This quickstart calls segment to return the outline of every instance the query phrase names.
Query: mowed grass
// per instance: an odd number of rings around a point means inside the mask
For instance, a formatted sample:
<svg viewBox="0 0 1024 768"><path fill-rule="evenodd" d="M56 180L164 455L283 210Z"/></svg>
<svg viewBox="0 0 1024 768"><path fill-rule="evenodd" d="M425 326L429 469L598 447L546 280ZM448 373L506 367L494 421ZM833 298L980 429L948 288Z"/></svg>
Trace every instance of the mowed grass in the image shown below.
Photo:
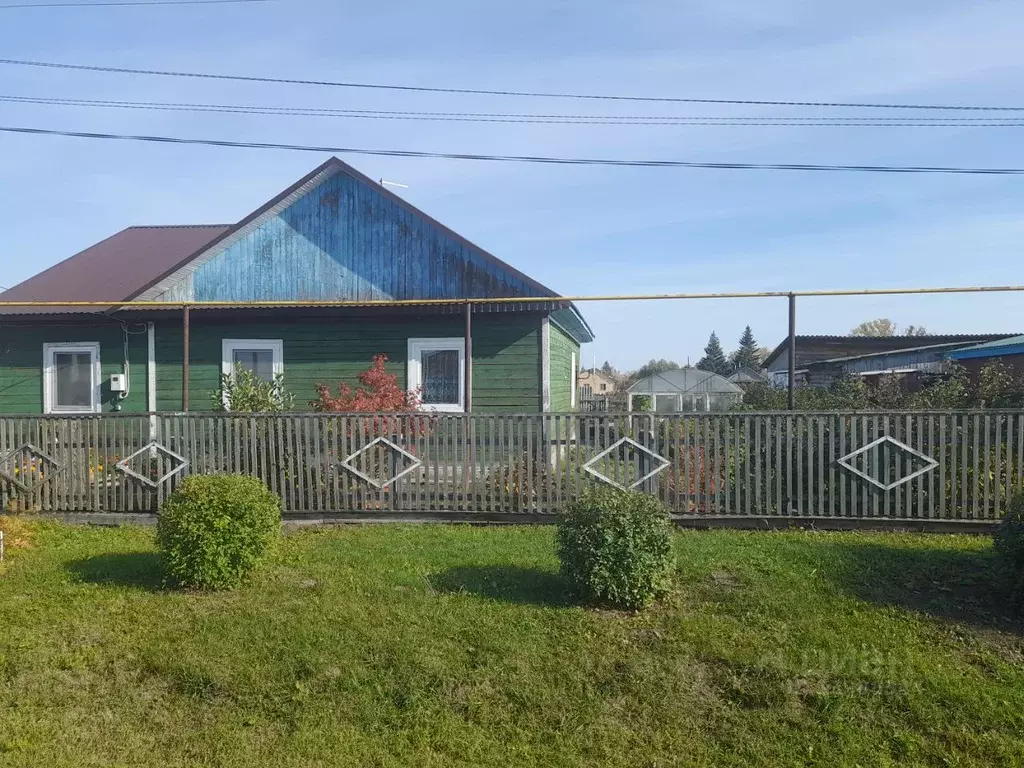
<svg viewBox="0 0 1024 768"><path fill-rule="evenodd" d="M31 549L20 551L0 570L0 766L332 766L1012 765L1024 763L1024 642L1020 623L1003 616L1005 597L989 541L975 537L836 533L690 532L677 535L678 589L666 602L638 616L584 609L568 602L557 573L551 527L378 526L292 533L281 542L270 563L248 585L231 593L201 594L162 590L152 531L140 528L98 529L42 524Z"/></svg>

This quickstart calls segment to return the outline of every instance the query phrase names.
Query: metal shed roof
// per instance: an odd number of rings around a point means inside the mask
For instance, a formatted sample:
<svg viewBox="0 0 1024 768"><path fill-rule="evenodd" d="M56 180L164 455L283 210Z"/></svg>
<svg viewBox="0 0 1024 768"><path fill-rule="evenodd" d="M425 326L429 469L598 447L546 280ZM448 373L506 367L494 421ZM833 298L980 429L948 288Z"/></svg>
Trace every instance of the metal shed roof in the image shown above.
<svg viewBox="0 0 1024 768"><path fill-rule="evenodd" d="M1024 354L1024 334L960 349L950 353L948 357L952 359L966 359L992 357L1010 354Z"/></svg>
<svg viewBox="0 0 1024 768"><path fill-rule="evenodd" d="M795 336L796 348L796 367L801 368L811 363L919 347L950 343L970 344L995 340L1014 335L1006 332L1005 334L931 334L924 336L898 336L876 337L824 335L799 335ZM785 365L775 366L776 362L784 360L788 351L788 340L784 339L770 354L763 365L771 371L785 370Z"/></svg>

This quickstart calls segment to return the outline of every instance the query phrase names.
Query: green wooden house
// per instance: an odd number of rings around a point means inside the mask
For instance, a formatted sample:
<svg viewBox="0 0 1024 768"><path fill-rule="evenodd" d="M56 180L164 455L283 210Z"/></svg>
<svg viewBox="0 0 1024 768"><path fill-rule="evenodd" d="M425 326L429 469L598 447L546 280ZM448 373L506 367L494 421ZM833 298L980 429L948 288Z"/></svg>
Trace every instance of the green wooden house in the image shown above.
<svg viewBox="0 0 1024 768"><path fill-rule="evenodd" d="M209 410L221 375L243 365L268 378L280 372L299 409L315 397L315 384L357 383L357 376L381 352L404 387L420 390L425 409L459 412L555 412L573 410L580 345L594 338L578 309L549 289L470 242L340 160L333 157L234 225L130 227L0 294L0 413L61 414Z"/></svg>

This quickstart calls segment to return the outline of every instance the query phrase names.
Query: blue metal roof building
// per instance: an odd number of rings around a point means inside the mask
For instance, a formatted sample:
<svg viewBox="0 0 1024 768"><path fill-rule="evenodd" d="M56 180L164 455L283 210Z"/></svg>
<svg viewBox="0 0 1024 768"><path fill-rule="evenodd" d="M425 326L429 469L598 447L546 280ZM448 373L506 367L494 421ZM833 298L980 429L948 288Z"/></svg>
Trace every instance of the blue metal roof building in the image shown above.
<svg viewBox="0 0 1024 768"><path fill-rule="evenodd" d="M1024 335L1012 337L984 343L961 349L949 353L948 358L954 360L965 360L1018 355L1024 355Z"/></svg>

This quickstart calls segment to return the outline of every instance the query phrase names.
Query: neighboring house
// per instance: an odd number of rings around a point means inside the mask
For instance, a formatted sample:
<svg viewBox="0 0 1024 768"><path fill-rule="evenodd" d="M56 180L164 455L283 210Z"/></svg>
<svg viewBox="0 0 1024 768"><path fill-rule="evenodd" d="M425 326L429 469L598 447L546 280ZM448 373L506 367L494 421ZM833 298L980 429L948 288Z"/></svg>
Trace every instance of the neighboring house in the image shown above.
<svg viewBox="0 0 1024 768"><path fill-rule="evenodd" d="M221 374L243 364L266 378L281 372L300 409L316 396L314 385L358 384L357 377L382 352L403 386L420 390L426 408L443 411L564 411L575 407L575 374L580 345L594 338L579 310L546 287L473 244L334 157L234 225L130 227L0 294L0 301L111 302L104 306L0 307L0 413L79 413L209 410ZM469 305L460 299L505 299L519 297L551 298L537 303L486 302ZM280 302L274 306L199 306L188 302ZM183 307L119 307L125 301L181 302ZM387 304L396 300L427 303Z"/></svg>
<svg viewBox="0 0 1024 768"><path fill-rule="evenodd" d="M584 370L579 373L578 381L580 392L584 398L607 396L615 394L617 389L615 381L598 370Z"/></svg>
<svg viewBox="0 0 1024 768"><path fill-rule="evenodd" d="M729 381L742 387L750 385L767 383L769 380L767 374L763 371L757 370L747 367L741 367L728 377Z"/></svg>
<svg viewBox="0 0 1024 768"><path fill-rule="evenodd" d="M743 389L720 375L694 368L682 368L648 376L632 384L627 390L627 410L634 411L634 401L638 396L647 398L651 410L663 413L717 411L726 410L742 403Z"/></svg>
<svg viewBox="0 0 1024 768"><path fill-rule="evenodd" d="M965 367L975 381L984 366L997 361L1012 368L1018 373L1024 374L1024 334L999 340L962 348L948 354L949 359Z"/></svg>
<svg viewBox="0 0 1024 768"><path fill-rule="evenodd" d="M951 351L983 342L1006 338L1013 334L953 335L871 337L845 336L796 336L796 385L801 386L827 387L846 376L859 376L868 378L895 373L906 374L939 373L945 370L945 358ZM786 386L788 382L788 340L783 340L764 362L771 382L778 386Z"/></svg>

